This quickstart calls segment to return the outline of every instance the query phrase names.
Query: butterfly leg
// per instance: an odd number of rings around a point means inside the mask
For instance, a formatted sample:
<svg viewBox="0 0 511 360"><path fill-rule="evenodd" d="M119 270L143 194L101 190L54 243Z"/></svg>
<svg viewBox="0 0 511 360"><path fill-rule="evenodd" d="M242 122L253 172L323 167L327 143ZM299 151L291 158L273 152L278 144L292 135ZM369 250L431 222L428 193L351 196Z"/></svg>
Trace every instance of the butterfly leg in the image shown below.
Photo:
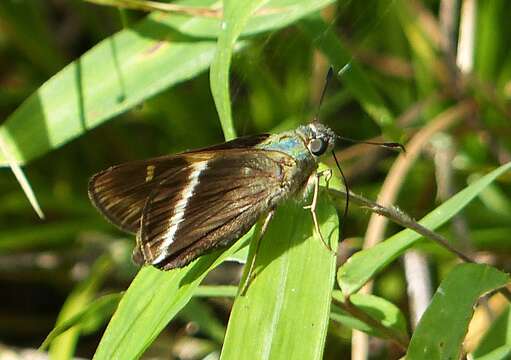
<svg viewBox="0 0 511 360"><path fill-rule="evenodd" d="M254 271L257 254L260 248L261 240L265 233L272 218L273 218L275 212L274 208L267 213L264 219L264 221L259 232L258 233L255 240L256 241L254 254L252 257L249 268L242 287L240 293L241 296L244 296L252 280L254 279L255 275Z"/></svg>
<svg viewBox="0 0 511 360"><path fill-rule="evenodd" d="M320 230L319 223L317 218L317 214L316 210L319 191L319 182L321 177L325 176L326 185L328 189L329 180L331 179L332 173L331 169L329 169L322 171L315 174L314 178L313 197L311 205L305 206L304 209L309 209L311 212L315 229L315 230L324 246L331 252L335 253L331 247L326 242Z"/></svg>
<svg viewBox="0 0 511 360"><path fill-rule="evenodd" d="M327 191L329 188L329 183L333 175L332 169L328 168L318 173L320 177L321 176L324 176L325 180L325 187Z"/></svg>

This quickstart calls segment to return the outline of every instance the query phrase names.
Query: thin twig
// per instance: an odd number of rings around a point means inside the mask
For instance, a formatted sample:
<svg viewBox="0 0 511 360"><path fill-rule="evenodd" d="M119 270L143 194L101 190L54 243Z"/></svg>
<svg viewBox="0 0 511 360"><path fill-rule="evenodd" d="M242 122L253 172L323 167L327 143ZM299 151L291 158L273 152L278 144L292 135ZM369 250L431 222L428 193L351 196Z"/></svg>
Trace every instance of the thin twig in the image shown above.
<svg viewBox="0 0 511 360"><path fill-rule="evenodd" d="M350 192L350 201L355 204L368 209L374 213L384 216L395 223L412 230L423 236L432 240L457 256L462 260L469 263L478 263L460 250L451 245L447 239L441 235L425 227L411 218L411 217L398 208L392 206L387 208L360 195ZM329 189L329 193L334 199L345 198L347 193L344 191ZM499 290L511 303L511 293L506 287ZM337 201L334 203L342 203Z"/></svg>
<svg viewBox="0 0 511 360"><path fill-rule="evenodd" d="M350 192L350 199L354 203L371 211L376 214L381 215L397 224L410 229L436 242L440 245L456 255L465 262L475 262L469 256L452 246L446 238L439 234L425 227L414 220L408 215L401 210L393 206L385 207L362 196ZM330 195L338 198L340 197L345 198L345 192L330 189Z"/></svg>

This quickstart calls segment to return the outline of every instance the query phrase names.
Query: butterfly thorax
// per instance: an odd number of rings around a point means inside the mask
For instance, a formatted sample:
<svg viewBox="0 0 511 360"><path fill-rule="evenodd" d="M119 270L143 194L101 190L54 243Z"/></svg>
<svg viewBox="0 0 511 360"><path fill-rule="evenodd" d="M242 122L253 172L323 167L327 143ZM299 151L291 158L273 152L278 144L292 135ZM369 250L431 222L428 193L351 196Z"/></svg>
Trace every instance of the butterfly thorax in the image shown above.
<svg viewBox="0 0 511 360"><path fill-rule="evenodd" d="M317 123L312 123L307 125L301 126L294 130L281 133L269 136L266 140L255 147L267 150L279 151L289 156L289 161L281 163L282 175L282 184L286 187L285 191L287 196L295 194L305 187L311 175L315 172L320 158L327 150L331 150L335 144L335 135L333 131L324 125Z"/></svg>

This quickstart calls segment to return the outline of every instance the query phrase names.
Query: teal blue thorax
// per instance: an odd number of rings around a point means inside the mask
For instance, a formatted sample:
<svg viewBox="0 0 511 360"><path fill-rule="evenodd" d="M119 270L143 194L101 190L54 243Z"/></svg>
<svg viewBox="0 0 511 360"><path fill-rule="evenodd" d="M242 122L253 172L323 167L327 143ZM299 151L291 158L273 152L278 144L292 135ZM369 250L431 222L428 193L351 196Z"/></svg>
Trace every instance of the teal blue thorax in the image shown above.
<svg viewBox="0 0 511 360"><path fill-rule="evenodd" d="M267 139L255 147L271 150L281 151L289 155L298 161L309 161L318 162L318 156L313 155L309 147L311 140L316 139L322 139L327 146L328 150L334 149L336 135L331 129L322 124L313 122L307 125L300 126L296 129L278 134L272 135Z"/></svg>
<svg viewBox="0 0 511 360"><path fill-rule="evenodd" d="M256 147L265 149L266 150L274 150L279 151L285 153L289 155L296 160L301 161L308 159L312 156L307 148L305 140L298 134L296 130L292 130L294 131L289 131L278 134L272 135L267 139L263 142L257 145Z"/></svg>

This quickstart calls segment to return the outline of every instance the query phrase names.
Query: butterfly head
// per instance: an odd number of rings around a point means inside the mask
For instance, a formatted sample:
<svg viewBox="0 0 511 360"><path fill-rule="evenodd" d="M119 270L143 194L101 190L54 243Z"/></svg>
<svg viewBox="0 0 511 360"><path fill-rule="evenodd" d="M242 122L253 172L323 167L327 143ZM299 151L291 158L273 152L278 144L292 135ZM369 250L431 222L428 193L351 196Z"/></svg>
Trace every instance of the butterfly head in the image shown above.
<svg viewBox="0 0 511 360"><path fill-rule="evenodd" d="M307 125L301 127L300 130L307 142L307 147L309 151L315 158L319 158L327 152L332 150L334 148L336 141L336 134L328 127L318 122L312 122Z"/></svg>

